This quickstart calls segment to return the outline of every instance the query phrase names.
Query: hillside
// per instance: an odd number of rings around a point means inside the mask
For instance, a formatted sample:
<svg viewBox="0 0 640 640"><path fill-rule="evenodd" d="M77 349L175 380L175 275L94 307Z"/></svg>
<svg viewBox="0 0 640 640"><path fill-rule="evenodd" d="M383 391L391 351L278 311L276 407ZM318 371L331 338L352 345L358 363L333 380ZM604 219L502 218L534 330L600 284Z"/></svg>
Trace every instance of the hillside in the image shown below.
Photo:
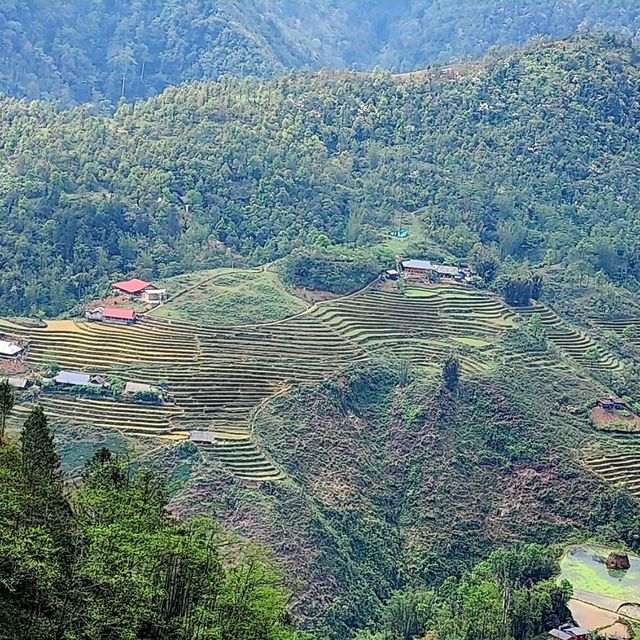
<svg viewBox="0 0 640 640"><path fill-rule="evenodd" d="M10 95L57 99L65 103L146 97L164 90L167 86L193 80L215 80L226 74L268 76L299 68L369 69L378 66L401 73L467 56L482 57L492 46L515 45L539 35L566 37L580 28L607 28L633 37L640 25L640 10L633 0L605 3L594 0L491 0L378 0L374 1L334 0L319 3L306 0L249 0L204 0L153 2L130 0L119 2L67 0L57 3L55 12L43 0L26 0L0 4L0 90Z"/></svg>
<svg viewBox="0 0 640 640"><path fill-rule="evenodd" d="M264 84L246 80L184 86L133 106L123 104L113 117L87 106L61 111L51 104L2 99L0 114L0 214L3 225L0 248L4 272L0 287L0 303L6 315L63 313L88 296L101 296L110 280L132 273L154 279L232 264L262 264L287 255L295 248L347 243L368 246L384 241L402 218L415 230L414 247L395 247L393 251L424 251L417 238L427 239L430 253L453 260L470 258L480 241L509 269L518 262L562 268L562 277L576 281L602 271L601 277L634 288L638 274L636 212L640 207L636 162L639 151L640 57L636 48L606 39L579 38L552 46L541 45L483 65L434 72L409 81L378 73L294 75Z"/></svg>
<svg viewBox="0 0 640 640"><path fill-rule="evenodd" d="M1 334L28 345L22 371L34 384L19 393L9 426L14 427L39 404L51 419L66 466L74 476L95 450L106 444L135 457L135 464L154 467L166 481L174 515L215 514L225 528L273 550L296 596L291 605L297 618L323 638L347 638L358 628L384 624L386 603L408 591L440 588L447 577L460 576L497 547L524 541L551 545L595 537L606 543L638 545L637 499L640 494L640 434L593 426L587 410L614 385L630 385L632 355L613 354L595 322L587 332L561 318L549 306L508 307L497 295L456 284L443 285L377 283L360 292L288 311L287 319L243 324L245 305L237 304L238 316L218 314L210 326L208 311L190 306L211 291L210 304L222 306L227 295L247 296L247 303L266 309L281 285L272 271L254 270L191 274L186 291L131 327L69 320L27 325L0 319ZM59 368L98 375L108 382L106 387L66 387L52 380ZM451 392L441 385L442 363L453 354L460 364L460 384ZM145 383L164 390L162 399L126 395L121 391L125 382ZM637 318L615 321L621 344L632 346ZM189 441L193 429L209 431L215 443ZM632 386L624 388L633 407L638 394ZM183 286L185 278L167 280L167 286Z"/></svg>

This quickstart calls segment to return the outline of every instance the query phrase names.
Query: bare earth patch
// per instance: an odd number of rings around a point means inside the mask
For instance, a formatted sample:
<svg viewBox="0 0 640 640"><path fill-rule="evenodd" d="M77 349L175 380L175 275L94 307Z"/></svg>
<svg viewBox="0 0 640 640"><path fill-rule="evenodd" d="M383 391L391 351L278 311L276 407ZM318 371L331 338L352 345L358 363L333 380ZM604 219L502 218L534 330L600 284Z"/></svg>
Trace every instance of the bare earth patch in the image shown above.
<svg viewBox="0 0 640 640"><path fill-rule="evenodd" d="M624 431L633 432L640 431L640 417L629 411L623 413L619 411L610 412L606 411L601 407L598 406L591 409L591 420L595 426L604 430L613 431Z"/></svg>

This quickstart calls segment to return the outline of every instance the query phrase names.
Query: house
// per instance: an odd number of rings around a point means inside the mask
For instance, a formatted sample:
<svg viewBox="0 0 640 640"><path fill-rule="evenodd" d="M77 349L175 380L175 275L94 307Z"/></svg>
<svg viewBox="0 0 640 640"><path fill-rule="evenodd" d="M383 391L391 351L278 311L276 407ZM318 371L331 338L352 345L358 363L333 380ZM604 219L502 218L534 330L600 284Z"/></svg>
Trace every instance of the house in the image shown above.
<svg viewBox="0 0 640 640"><path fill-rule="evenodd" d="M116 324L133 324L137 319L137 315L135 311L129 309L119 308L104 308L102 314L102 321L107 323Z"/></svg>
<svg viewBox="0 0 640 640"><path fill-rule="evenodd" d="M434 271L432 263L427 260L408 260L401 263L403 273L409 277L426 277Z"/></svg>
<svg viewBox="0 0 640 640"><path fill-rule="evenodd" d="M57 384L69 386L88 386L105 387L107 383L105 379L99 376L80 372L68 371L61 371L55 378L54 380Z"/></svg>
<svg viewBox="0 0 640 640"><path fill-rule="evenodd" d="M118 282L112 284L112 290L117 294L125 294L134 297L140 297L146 289L156 289L151 283L135 278L130 280Z"/></svg>
<svg viewBox="0 0 640 640"><path fill-rule="evenodd" d="M0 340L0 358L17 359L21 356L23 351L23 347L13 342L2 340Z"/></svg>
<svg viewBox="0 0 640 640"><path fill-rule="evenodd" d="M123 392L126 395L133 395L137 393L160 393L159 389L148 384L131 382L127 382L124 387Z"/></svg>
<svg viewBox="0 0 640 640"><path fill-rule="evenodd" d="M148 288L142 291L141 296L142 301L148 304L160 304L167 299L167 291L164 289Z"/></svg>
<svg viewBox="0 0 640 640"><path fill-rule="evenodd" d="M133 324L137 319L137 315L135 311L122 308L108 308L98 307L98 308L85 312L85 318L89 321L104 322L114 324Z"/></svg>
<svg viewBox="0 0 640 640"><path fill-rule="evenodd" d="M588 629L577 627L573 627L569 625L562 625L560 628L549 631L548 635L552 638L559 640L587 640L590 633Z"/></svg>
<svg viewBox="0 0 640 640"><path fill-rule="evenodd" d="M611 396L608 398L599 400L597 404L604 410L610 412L627 409L627 405L625 401L621 398L616 396Z"/></svg>
<svg viewBox="0 0 640 640"><path fill-rule="evenodd" d="M15 389L19 390L23 390L28 387L29 381L27 378L15 377L10 377L6 379L10 385Z"/></svg>
<svg viewBox="0 0 640 640"><path fill-rule="evenodd" d="M461 281L465 279L465 274L459 267L440 265L434 265L433 266L436 273L441 277L446 278L450 278Z"/></svg>
<svg viewBox="0 0 640 640"><path fill-rule="evenodd" d="M201 444L215 444L215 440L214 433L209 431L195 430L190 432L190 441Z"/></svg>
<svg viewBox="0 0 640 640"><path fill-rule="evenodd" d="M436 264L426 260L407 260L402 263L402 270L406 277L427 277L435 275L440 278L454 279L460 281L464 281L467 275L465 271L459 267Z"/></svg>
<svg viewBox="0 0 640 640"><path fill-rule="evenodd" d="M389 269L384 271L384 277L389 280L398 280L399 276L399 272L395 269Z"/></svg>

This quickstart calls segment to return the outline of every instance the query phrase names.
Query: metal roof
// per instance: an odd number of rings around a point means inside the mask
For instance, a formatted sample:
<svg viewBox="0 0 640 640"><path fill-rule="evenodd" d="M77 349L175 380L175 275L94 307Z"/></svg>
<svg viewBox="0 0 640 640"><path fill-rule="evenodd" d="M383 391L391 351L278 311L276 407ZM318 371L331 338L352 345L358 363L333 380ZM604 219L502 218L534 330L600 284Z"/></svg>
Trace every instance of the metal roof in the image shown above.
<svg viewBox="0 0 640 640"><path fill-rule="evenodd" d="M91 381L91 376L88 374L78 372L66 371L62 371L55 377L55 382L60 384L77 385L90 385Z"/></svg>
<svg viewBox="0 0 640 640"><path fill-rule="evenodd" d="M441 265L433 265L435 269L438 274L451 275L457 275L461 270L457 267Z"/></svg>
<svg viewBox="0 0 640 640"><path fill-rule="evenodd" d="M549 635L560 640L571 640L577 637L585 636L589 635L590 631L584 628L578 627L568 627L566 628L558 629L554 629L549 632Z"/></svg>
<svg viewBox="0 0 640 640"><path fill-rule="evenodd" d="M23 349L20 345L8 341L0 340L0 355L11 356L15 356L20 353Z"/></svg>
<svg viewBox="0 0 640 640"><path fill-rule="evenodd" d="M130 280L113 283L112 288L120 290L130 294L134 294L139 293L148 287L153 285L148 282L135 278Z"/></svg>
<svg viewBox="0 0 640 640"><path fill-rule="evenodd" d="M210 431L199 430L190 431L190 439L195 442L204 443L214 444L215 440L214 433Z"/></svg>
<svg viewBox="0 0 640 640"><path fill-rule="evenodd" d="M12 387L19 389L25 389L28 384L27 378L15 377L10 377L6 379Z"/></svg>
<svg viewBox="0 0 640 640"><path fill-rule="evenodd" d="M102 314L104 318L108 318L128 320L135 320L136 314L134 310L127 309L123 308L103 308Z"/></svg>
<svg viewBox="0 0 640 640"><path fill-rule="evenodd" d="M401 263L403 268L408 269L407 268L411 269L428 270L434 270L431 262L427 260L408 260Z"/></svg>

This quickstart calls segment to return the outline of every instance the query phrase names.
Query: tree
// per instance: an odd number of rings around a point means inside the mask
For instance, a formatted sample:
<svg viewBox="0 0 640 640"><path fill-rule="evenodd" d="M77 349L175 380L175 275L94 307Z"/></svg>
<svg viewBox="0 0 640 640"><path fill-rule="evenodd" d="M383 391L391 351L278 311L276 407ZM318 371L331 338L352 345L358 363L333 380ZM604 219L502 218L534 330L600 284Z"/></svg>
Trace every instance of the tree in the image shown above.
<svg viewBox="0 0 640 640"><path fill-rule="evenodd" d="M0 446L4 441L6 426L6 418L13 409L15 401L15 393L7 378L3 380L0 380Z"/></svg>
<svg viewBox="0 0 640 640"><path fill-rule="evenodd" d="M632 324L628 324L624 329L622 333L623 338L628 342L634 342L637 337L637 326Z"/></svg>
<svg viewBox="0 0 640 640"><path fill-rule="evenodd" d="M33 523L40 523L51 528L54 535L66 535L64 524L69 514L69 509L64 496L63 474L60 465L60 459L55 448L53 435L42 407L38 405L31 412L24 424L21 435L22 477L29 496L28 520Z"/></svg>
<svg viewBox="0 0 640 640"><path fill-rule="evenodd" d="M457 388L459 383L460 365L459 361L455 356L450 356L444 363L442 374L443 383L446 389L450 391L455 391Z"/></svg>
<svg viewBox="0 0 640 640"><path fill-rule="evenodd" d="M527 322L526 329L528 333L539 341L544 341L546 333L542 317L539 313L532 314Z"/></svg>
<svg viewBox="0 0 640 640"><path fill-rule="evenodd" d="M474 247L471 257L471 262L473 269L477 275L481 277L485 285L489 284L496 278L500 263L498 257L486 246L479 244Z"/></svg>
<svg viewBox="0 0 640 640"><path fill-rule="evenodd" d="M598 349L594 344L585 350L584 355L584 360L590 364L597 364L601 361L601 356Z"/></svg>

